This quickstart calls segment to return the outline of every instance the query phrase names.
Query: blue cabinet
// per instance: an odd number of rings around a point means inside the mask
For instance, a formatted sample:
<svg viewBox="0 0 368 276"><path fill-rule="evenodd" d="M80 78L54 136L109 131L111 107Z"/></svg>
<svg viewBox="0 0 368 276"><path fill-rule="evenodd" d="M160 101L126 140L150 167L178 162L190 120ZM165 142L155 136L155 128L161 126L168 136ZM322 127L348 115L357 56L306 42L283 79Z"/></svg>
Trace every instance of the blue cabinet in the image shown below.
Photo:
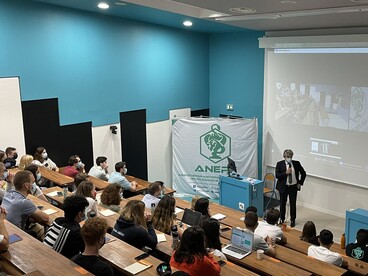
<svg viewBox="0 0 368 276"><path fill-rule="evenodd" d="M241 177L241 179L232 178L227 176L220 176L219 180L220 192L220 204L234 209L243 211L249 206L253 206L257 207L258 211L258 216L262 217L263 215L264 202L263 193L264 185L263 181L257 180L247 181L247 177ZM244 206L244 210L240 209L240 205Z"/></svg>
<svg viewBox="0 0 368 276"><path fill-rule="evenodd" d="M366 210L358 208L359 209L355 209L346 211L346 223L345 230L346 244L353 243L355 242L356 238L356 234L358 230L362 228L364 229L368 229L368 210Z"/></svg>

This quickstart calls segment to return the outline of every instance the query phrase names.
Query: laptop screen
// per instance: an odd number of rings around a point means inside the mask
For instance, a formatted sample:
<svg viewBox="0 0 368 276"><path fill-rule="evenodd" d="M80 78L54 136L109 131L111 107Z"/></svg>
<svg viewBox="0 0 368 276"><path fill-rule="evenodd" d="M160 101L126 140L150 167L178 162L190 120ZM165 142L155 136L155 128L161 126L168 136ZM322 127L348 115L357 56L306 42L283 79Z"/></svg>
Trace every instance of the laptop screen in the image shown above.
<svg viewBox="0 0 368 276"><path fill-rule="evenodd" d="M201 217L201 213L194 211L190 209L186 208L183 215L182 220L182 222L188 225L192 226L196 226L199 224Z"/></svg>
<svg viewBox="0 0 368 276"><path fill-rule="evenodd" d="M247 251L251 251L252 250L253 238L253 233L234 227L232 230L231 244L243 249Z"/></svg>

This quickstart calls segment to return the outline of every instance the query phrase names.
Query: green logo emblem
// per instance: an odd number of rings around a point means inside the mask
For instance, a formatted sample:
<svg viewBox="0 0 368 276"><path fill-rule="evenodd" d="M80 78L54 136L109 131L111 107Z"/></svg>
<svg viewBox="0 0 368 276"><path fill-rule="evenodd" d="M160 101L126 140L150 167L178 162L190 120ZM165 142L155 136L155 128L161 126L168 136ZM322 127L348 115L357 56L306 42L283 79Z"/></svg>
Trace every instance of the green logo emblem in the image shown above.
<svg viewBox="0 0 368 276"><path fill-rule="evenodd" d="M214 163L217 163L232 155L231 154L231 137L220 131L220 126L217 124L213 124L210 131L200 136L200 154Z"/></svg>

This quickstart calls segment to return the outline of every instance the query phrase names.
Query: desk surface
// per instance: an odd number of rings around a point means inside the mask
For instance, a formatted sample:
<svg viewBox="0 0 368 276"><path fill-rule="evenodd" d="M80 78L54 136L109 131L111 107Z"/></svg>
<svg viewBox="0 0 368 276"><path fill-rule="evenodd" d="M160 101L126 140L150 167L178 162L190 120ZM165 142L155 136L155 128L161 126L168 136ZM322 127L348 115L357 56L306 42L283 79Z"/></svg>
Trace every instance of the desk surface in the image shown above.
<svg viewBox="0 0 368 276"><path fill-rule="evenodd" d="M101 248L99 253L101 258L110 264L122 273L129 274L122 269L136 262L135 261L134 258L144 252L140 250L108 234L107 233L107 237L111 238L111 241L107 243ZM138 274L140 275L151 275L157 276L156 267L163 262L151 256L148 257L144 259L144 260L152 264L152 267Z"/></svg>
<svg viewBox="0 0 368 276"><path fill-rule="evenodd" d="M45 275L93 275L55 251L29 235L7 221L5 223L9 234L18 234L23 239L10 245L8 251L1 254L1 258L10 263L24 273L31 273L37 271ZM52 259L52 266L50 262Z"/></svg>
<svg viewBox="0 0 368 276"><path fill-rule="evenodd" d="M51 181L55 184L59 186L62 186L70 184L74 182L74 179L68 176L64 175L60 173L46 168L41 166L39 166L40 173L43 175L41 176Z"/></svg>
<svg viewBox="0 0 368 276"><path fill-rule="evenodd" d="M102 190L104 189L109 185L111 184L109 183L108 182L92 176L88 176L88 180L92 182L97 190Z"/></svg>
<svg viewBox="0 0 368 276"><path fill-rule="evenodd" d="M125 175L126 179L130 182L135 181L138 183L138 187L137 192L140 193L144 193L151 183L145 180L143 180L139 178L133 176L127 175ZM164 195L171 195L176 192L176 191L167 187L165 187Z"/></svg>
<svg viewBox="0 0 368 276"><path fill-rule="evenodd" d="M49 215L49 221L47 224L50 226L55 219L59 217L63 217L64 215L64 211L61 209L45 201L33 196L34 195L28 195L27 198L31 200L36 206L43 206L42 211L51 210L49 209L56 211L55 213Z"/></svg>
<svg viewBox="0 0 368 276"><path fill-rule="evenodd" d="M348 269L349 271L359 275L368 275L368 264L362 261L346 256L344 251L338 244L334 244L335 246L330 248L332 251L341 254L343 257L348 263ZM307 254L308 250L308 248L311 244L308 243L301 240L300 239L301 232L295 229L293 229L288 231L284 231L284 235L288 238L288 242L285 246L293 250L303 253L303 254Z"/></svg>

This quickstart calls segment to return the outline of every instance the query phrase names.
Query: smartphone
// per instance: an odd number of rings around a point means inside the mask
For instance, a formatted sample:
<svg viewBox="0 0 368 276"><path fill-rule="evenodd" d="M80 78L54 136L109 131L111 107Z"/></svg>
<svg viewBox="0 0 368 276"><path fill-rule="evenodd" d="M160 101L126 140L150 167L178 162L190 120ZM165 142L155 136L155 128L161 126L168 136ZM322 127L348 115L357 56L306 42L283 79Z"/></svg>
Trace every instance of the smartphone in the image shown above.
<svg viewBox="0 0 368 276"><path fill-rule="evenodd" d="M225 227L220 230L223 232L225 232L231 230L231 228L229 227Z"/></svg>
<svg viewBox="0 0 368 276"><path fill-rule="evenodd" d="M221 267L225 265L227 263L225 261L221 260L219 260L218 263L220 266Z"/></svg>
<svg viewBox="0 0 368 276"><path fill-rule="evenodd" d="M11 234L10 236L9 234L9 244L11 244L17 241L23 240L22 239L19 235L15 234Z"/></svg>
<svg viewBox="0 0 368 276"><path fill-rule="evenodd" d="M63 193L59 191L57 192L57 196L63 196Z"/></svg>
<svg viewBox="0 0 368 276"><path fill-rule="evenodd" d="M135 260L137 260L138 261L146 258L150 255L148 253L144 253L140 255L136 257L135 256Z"/></svg>
<svg viewBox="0 0 368 276"><path fill-rule="evenodd" d="M45 207L41 205L40 205L36 207L41 210Z"/></svg>

